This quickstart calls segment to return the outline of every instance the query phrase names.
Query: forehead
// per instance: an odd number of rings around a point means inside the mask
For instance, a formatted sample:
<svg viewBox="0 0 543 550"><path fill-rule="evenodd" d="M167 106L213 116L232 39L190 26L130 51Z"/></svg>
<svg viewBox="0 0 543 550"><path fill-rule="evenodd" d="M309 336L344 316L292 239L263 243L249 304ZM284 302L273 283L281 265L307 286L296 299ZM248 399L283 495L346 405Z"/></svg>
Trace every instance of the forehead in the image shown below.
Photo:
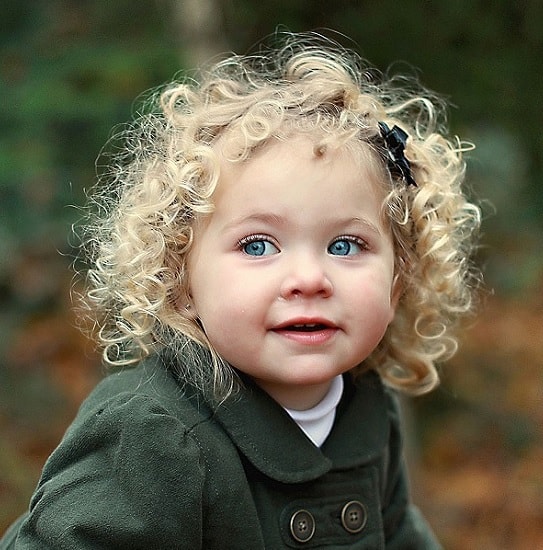
<svg viewBox="0 0 543 550"><path fill-rule="evenodd" d="M386 192L379 164L369 146L361 142L338 145L332 141L320 140L312 136L297 134L285 140L272 140L244 160L235 160L225 157L219 150L220 170L218 185L212 197L214 207L212 217L218 223L230 225L232 219L250 219L270 214L274 219L290 220L294 225L318 226L331 220L366 218L373 226L387 227L382 208Z"/></svg>
<svg viewBox="0 0 543 550"><path fill-rule="evenodd" d="M373 169L380 177L384 172L384 164L381 158L372 146L366 141L359 138L352 132L335 130L331 131L317 127L311 127L304 130L291 128L291 124L285 124L284 128L279 129L274 135L264 138L254 145L248 145L246 137L235 130L228 131L219 138L214 147L216 153L222 169L235 169L261 157L286 156L303 151L304 155L316 158L321 158L325 161L323 165L332 162L339 157L346 161L368 169Z"/></svg>
<svg viewBox="0 0 543 550"><path fill-rule="evenodd" d="M218 187L215 192L214 199L229 185L241 180L244 176L252 177L256 185L276 176L297 178L308 172L341 180L343 176L352 181L370 184L374 192L383 199L388 190L386 171L379 155L367 142L351 137L339 136L323 133L312 133L292 133L285 136L273 137L263 141L249 151L239 150L239 140L234 136L225 136L215 145L220 173Z"/></svg>

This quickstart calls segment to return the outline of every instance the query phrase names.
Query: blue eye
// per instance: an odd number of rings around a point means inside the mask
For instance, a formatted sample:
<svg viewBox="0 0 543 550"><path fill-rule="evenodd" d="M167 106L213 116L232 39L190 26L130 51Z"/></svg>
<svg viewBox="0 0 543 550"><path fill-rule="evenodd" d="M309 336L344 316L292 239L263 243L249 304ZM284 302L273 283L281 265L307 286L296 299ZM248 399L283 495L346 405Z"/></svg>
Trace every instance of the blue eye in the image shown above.
<svg viewBox="0 0 543 550"><path fill-rule="evenodd" d="M343 256L348 256L358 254L363 250L364 246L362 242L358 239L353 237L344 237L336 240L329 245L328 249L328 253L332 255Z"/></svg>
<svg viewBox="0 0 543 550"><path fill-rule="evenodd" d="M245 254L256 257L269 255L278 253L277 247L271 242L260 237L253 238L249 237L241 240L239 244L241 249Z"/></svg>

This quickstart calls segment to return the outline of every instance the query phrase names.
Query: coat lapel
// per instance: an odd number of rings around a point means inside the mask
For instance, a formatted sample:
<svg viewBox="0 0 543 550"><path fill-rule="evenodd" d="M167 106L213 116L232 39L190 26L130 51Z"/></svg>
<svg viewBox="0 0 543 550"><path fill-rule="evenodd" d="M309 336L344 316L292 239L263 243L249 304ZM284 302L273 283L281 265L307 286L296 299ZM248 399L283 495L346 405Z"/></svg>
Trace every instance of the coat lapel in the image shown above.
<svg viewBox="0 0 543 550"><path fill-rule="evenodd" d="M221 424L241 453L261 472L272 479L285 483L298 483L315 479L329 471L332 465L329 459L307 438L290 417L272 398L249 381L245 381L245 387L233 398L222 403L215 411L216 418Z"/></svg>
<svg viewBox="0 0 543 550"><path fill-rule="evenodd" d="M390 427L381 382L376 374L368 373L357 384L356 391L350 377L346 377L345 392L337 412L336 421L329 437L321 449L315 446L305 435L285 411L270 397L254 384L247 380L244 388L235 396L215 408L215 416L241 453L263 474L277 481L285 483L299 483L311 481L320 477L332 469L342 469L354 467L368 462L380 454L388 441Z"/></svg>

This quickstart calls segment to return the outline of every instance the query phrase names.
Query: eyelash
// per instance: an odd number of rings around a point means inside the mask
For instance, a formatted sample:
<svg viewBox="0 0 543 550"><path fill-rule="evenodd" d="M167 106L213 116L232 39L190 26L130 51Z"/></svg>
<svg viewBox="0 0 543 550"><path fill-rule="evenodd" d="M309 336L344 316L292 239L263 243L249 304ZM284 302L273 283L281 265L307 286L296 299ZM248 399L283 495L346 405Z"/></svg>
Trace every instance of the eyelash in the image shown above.
<svg viewBox="0 0 543 550"><path fill-rule="evenodd" d="M351 235L342 235L335 238L330 244L327 249L329 253L335 256L357 256L369 250L369 247L367 242L361 238ZM338 243L347 244L348 248L347 249L343 248L335 249Z"/></svg>
<svg viewBox="0 0 543 550"><path fill-rule="evenodd" d="M254 235L249 235L242 238L237 241L236 246L237 250L242 250L247 245L254 242L263 241L271 243L274 246L278 248L278 246L274 240L269 235L261 234L252 234ZM362 238L351 235L340 235L331 241L330 246L339 241L345 240L358 246L363 250L369 250L370 248L367 242Z"/></svg>
<svg viewBox="0 0 543 550"><path fill-rule="evenodd" d="M344 240L357 245L361 247L360 248L364 250L368 250L369 248L368 242L359 237L351 235L341 235L335 238L334 238L332 242L330 243L332 244L336 242Z"/></svg>
<svg viewBox="0 0 543 550"><path fill-rule="evenodd" d="M244 237L237 241L236 246L237 250L244 251L244 247L252 243L263 241L269 243L276 248L279 249L278 245L275 240L268 235L264 234L253 234Z"/></svg>
<svg viewBox="0 0 543 550"><path fill-rule="evenodd" d="M253 242L262 241L270 242L273 244L275 244L273 240L270 236L263 234L254 234L243 237L237 243L237 248L241 248L244 246Z"/></svg>

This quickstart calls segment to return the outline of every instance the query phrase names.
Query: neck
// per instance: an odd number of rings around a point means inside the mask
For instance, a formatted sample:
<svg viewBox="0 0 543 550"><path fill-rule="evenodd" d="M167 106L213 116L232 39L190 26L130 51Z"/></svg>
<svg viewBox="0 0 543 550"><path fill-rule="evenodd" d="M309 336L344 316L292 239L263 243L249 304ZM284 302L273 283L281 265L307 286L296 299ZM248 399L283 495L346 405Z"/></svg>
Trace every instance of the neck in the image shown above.
<svg viewBox="0 0 543 550"><path fill-rule="evenodd" d="M284 408L292 410L307 410L317 405L327 394L333 381L331 380L318 384L301 386L295 385L291 385L287 387L282 385L278 386L271 383L263 382L256 380L254 381L277 402Z"/></svg>

